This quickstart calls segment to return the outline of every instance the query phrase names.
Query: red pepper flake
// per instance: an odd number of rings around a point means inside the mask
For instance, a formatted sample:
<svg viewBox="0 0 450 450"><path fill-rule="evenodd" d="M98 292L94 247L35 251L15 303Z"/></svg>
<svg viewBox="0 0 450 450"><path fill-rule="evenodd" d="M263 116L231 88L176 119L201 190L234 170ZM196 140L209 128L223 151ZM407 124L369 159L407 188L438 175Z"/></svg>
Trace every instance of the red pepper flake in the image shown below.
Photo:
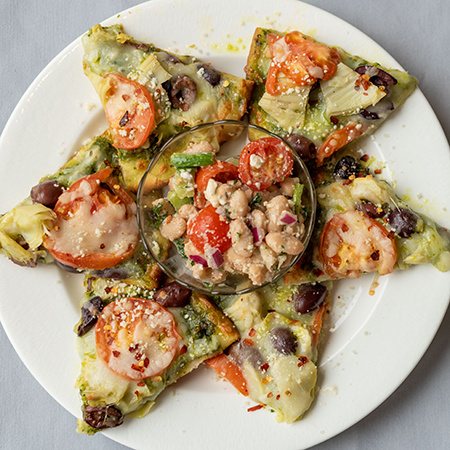
<svg viewBox="0 0 450 450"><path fill-rule="evenodd" d="M116 350L112 351L113 356L116 357L116 358L120 356L120 352Z"/></svg>
<svg viewBox="0 0 450 450"><path fill-rule="evenodd" d="M110 346L111 346L114 341L114 338L112 337L107 341L107 345Z"/></svg>
<svg viewBox="0 0 450 450"><path fill-rule="evenodd" d="M360 157L360 160L364 162L366 162L370 159L369 155L365 154L364 155Z"/></svg>
<svg viewBox="0 0 450 450"><path fill-rule="evenodd" d="M318 269L314 269L313 271L313 275L317 278L323 275L325 273L322 270Z"/></svg>
<svg viewBox="0 0 450 450"><path fill-rule="evenodd" d="M130 346L128 350L129 350L130 353L134 353L138 347L140 345L136 344L131 346Z"/></svg>
<svg viewBox="0 0 450 450"><path fill-rule="evenodd" d="M279 400L280 399L280 395L279 394L276 396L276 400Z"/></svg>
<svg viewBox="0 0 450 450"><path fill-rule="evenodd" d="M264 406L261 404L257 405L256 405L247 409L248 412L251 412L256 411L263 408Z"/></svg>
<svg viewBox="0 0 450 450"><path fill-rule="evenodd" d="M267 395L267 398L269 398L273 397L273 393L271 392L270 391Z"/></svg>
<svg viewBox="0 0 450 450"><path fill-rule="evenodd" d="M330 119L331 123L335 124L339 123L339 119L338 118L334 116L330 116Z"/></svg>
<svg viewBox="0 0 450 450"><path fill-rule="evenodd" d="M138 397L139 397L139 393L140 394L138 390L137 390L133 393Z"/></svg>
<svg viewBox="0 0 450 450"><path fill-rule="evenodd" d="M134 370L141 372L141 373L144 372L145 368L142 366L136 365L138 364L132 364L131 367Z"/></svg>
<svg viewBox="0 0 450 450"><path fill-rule="evenodd" d="M185 345L183 345L180 350L179 355L181 355L187 352L187 346Z"/></svg>
<svg viewBox="0 0 450 450"><path fill-rule="evenodd" d="M382 169L375 169L374 172L376 174L381 174L382 173Z"/></svg>
<svg viewBox="0 0 450 450"><path fill-rule="evenodd" d="M141 381L137 383L137 386L142 387L146 386L145 385L145 382Z"/></svg>
<svg viewBox="0 0 450 450"><path fill-rule="evenodd" d="M299 360L298 367L302 367L304 365L309 362L308 358L305 356L301 356L297 359Z"/></svg>
<svg viewBox="0 0 450 450"><path fill-rule="evenodd" d="M343 185L347 185L351 184L353 180L350 179L346 179L342 181Z"/></svg>
<svg viewBox="0 0 450 450"><path fill-rule="evenodd" d="M111 292L112 288L111 287L107 287L104 289L106 294L109 294Z"/></svg>
<svg viewBox="0 0 450 450"><path fill-rule="evenodd" d="M147 356L144 360L144 366L146 369L149 365L149 359Z"/></svg>
<svg viewBox="0 0 450 450"><path fill-rule="evenodd" d="M247 338L243 340L243 344L249 346L253 346L254 344L254 342L250 339Z"/></svg>
<svg viewBox="0 0 450 450"><path fill-rule="evenodd" d="M260 368L263 372L264 370L264 372L268 370L269 366L269 364L268 363L264 363Z"/></svg>
<svg viewBox="0 0 450 450"><path fill-rule="evenodd" d="M256 330L253 328L251 328L249 332L249 336L252 337L256 334Z"/></svg>

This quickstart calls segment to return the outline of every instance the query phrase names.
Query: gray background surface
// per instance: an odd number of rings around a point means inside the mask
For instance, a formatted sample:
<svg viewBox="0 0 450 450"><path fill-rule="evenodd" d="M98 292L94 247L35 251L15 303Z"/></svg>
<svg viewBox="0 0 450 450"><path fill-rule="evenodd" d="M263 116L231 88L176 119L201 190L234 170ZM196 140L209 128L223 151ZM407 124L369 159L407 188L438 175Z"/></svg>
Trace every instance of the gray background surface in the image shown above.
<svg viewBox="0 0 450 450"><path fill-rule="evenodd" d="M449 85L450 55L450 2L446 0L421 1L415 0L379 0L375 1L335 0L310 0L306 2L334 14L353 25L372 38L392 55L399 63L420 80L420 87L436 113L448 138L450 137L450 89ZM315 448L319 450L338 449L450 449L450 350L449 346L450 314L448 311L430 348L414 370L396 392L372 413L351 428ZM54 56L90 27L114 14L141 2L133 0L18 0L0 0L0 114L0 131L4 127L15 106L29 85ZM0 449L122 449L126 448L98 434L92 438L75 434L76 420L63 408L35 381L15 352L4 332L0 326ZM189 449L194 447L187 441L184 446ZM1 292L0 301L8 301ZM424 299L424 316L427 302L431 299Z"/></svg>

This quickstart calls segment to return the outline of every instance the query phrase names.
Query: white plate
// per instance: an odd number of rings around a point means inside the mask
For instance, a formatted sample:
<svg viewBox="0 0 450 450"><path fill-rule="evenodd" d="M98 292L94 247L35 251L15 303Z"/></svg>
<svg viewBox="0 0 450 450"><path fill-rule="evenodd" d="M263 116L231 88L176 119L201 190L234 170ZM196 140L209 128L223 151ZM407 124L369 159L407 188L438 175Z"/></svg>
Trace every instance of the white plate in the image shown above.
<svg viewBox="0 0 450 450"><path fill-rule="evenodd" d="M149 415L141 420L127 420L123 426L104 432L109 437L130 447L143 448L151 442L155 448L174 448L184 442L198 443L210 448L303 448L322 442L356 423L386 399L411 371L426 350L444 315L450 295L450 273L443 274L428 265L383 277L374 297L368 295L371 276L340 283L334 293L335 305L331 319L333 330L325 340L320 365L319 393L312 408L303 420L289 426L277 424L268 411L246 412L251 404L206 368L201 368L167 390ZM194 54L230 73L242 75L253 29L257 26L268 26L282 30L299 29L322 41L343 47L348 51L391 67L398 67L396 61L362 33L339 19L314 7L295 1L274 2L270 0L251 2L231 0L221 3L198 0L155 0L110 19L106 23L123 22L126 32L140 39L177 52ZM83 141L107 127L93 89L81 70L82 50L78 39L53 60L30 87L16 108L0 140L0 191L11 195L0 197L0 211L5 212L28 195L29 189L44 174L57 170ZM73 385L79 369L79 362L74 347L73 325L78 321L82 278L65 274L52 267L41 267L35 270L20 268L0 258L0 290L9 301L0 303L0 317L11 342L30 371L49 393L74 415L79 417L80 403ZM383 175L394 182L398 193L410 195L412 205L446 226L450 226L450 178L450 161L448 144L431 108L418 89L402 108L391 117L374 136L363 141L364 149L387 163ZM427 154L427 165L421 165L421 148L434 148ZM11 194L9 187L16 183L18 173L21 184ZM422 298L431 296L424 316ZM424 199L434 199L422 207L418 194ZM431 180L439 180L439 190L434 189Z"/></svg>

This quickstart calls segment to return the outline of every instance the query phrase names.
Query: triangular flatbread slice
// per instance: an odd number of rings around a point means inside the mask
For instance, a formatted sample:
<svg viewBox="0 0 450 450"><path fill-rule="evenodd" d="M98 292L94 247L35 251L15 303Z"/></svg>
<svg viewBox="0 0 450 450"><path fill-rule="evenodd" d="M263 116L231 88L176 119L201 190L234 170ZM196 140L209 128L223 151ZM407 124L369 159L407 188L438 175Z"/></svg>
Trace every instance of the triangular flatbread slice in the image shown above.
<svg viewBox="0 0 450 450"><path fill-rule="evenodd" d="M220 353L240 336L231 321L212 303L204 296L194 293L176 283L168 284L156 292L115 280L105 280L87 276L85 284L87 290L82 303L82 318L76 327L78 351L81 359L81 372L76 383L82 400L83 420L78 420L78 432L92 434L100 430L121 425L126 415L132 412L142 417L147 414L161 392L180 378L199 366L201 362Z"/></svg>
<svg viewBox="0 0 450 450"><path fill-rule="evenodd" d="M131 82L136 83L147 90L153 103L154 115L153 128L145 141L137 148L125 150L120 146L124 143L119 137L127 135L131 112L125 108L120 121L123 126L111 127L113 135L117 134L113 144L118 148L119 163L126 186L136 192L140 180L151 159L168 139L182 130L204 123L227 119L240 120L246 111L253 87L252 81L221 72L192 56L181 56L157 48L151 44L138 42L123 32L121 25L106 27L96 25L82 38L85 51L83 61L85 72L93 84L108 114L111 98L117 93L111 85L115 82L110 75L118 75ZM147 106L144 102L141 106L144 110Z"/></svg>
<svg viewBox="0 0 450 450"><path fill-rule="evenodd" d="M336 151L358 138L373 133L393 111L399 108L416 87L417 80L406 72L383 67L376 63L371 63L358 56L351 55L340 48L326 46L297 31L285 33L269 29L257 28L254 34L246 68L247 79L256 82L249 108L249 121L284 137L305 160L312 159L319 166Z"/></svg>

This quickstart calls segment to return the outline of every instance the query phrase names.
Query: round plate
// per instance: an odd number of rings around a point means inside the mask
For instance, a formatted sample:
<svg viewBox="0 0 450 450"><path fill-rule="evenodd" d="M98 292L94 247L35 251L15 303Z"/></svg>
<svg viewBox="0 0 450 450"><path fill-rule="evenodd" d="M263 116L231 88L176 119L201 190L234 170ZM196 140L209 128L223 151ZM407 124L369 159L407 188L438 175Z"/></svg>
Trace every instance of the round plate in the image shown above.
<svg viewBox="0 0 450 450"><path fill-rule="evenodd" d="M275 423L273 415L266 411L246 412L252 403L235 392L228 384L219 382L211 371L203 367L183 379L161 396L151 413L143 419L127 420L123 426L104 432L109 437L130 447L143 448L150 442L157 448L172 448L201 440L204 447L225 448L303 448L322 442L356 423L386 399L412 370L427 348L445 313L450 293L450 273L443 274L430 266L420 266L382 278L374 296L368 294L372 276L366 276L358 280L339 282L333 295L335 302L329 332L324 339L320 364L319 392L313 406L303 420L289 426ZM270 0L251 2L232 0L221 3L198 0L156 0L109 19L106 23L122 22L127 33L137 38L180 53L191 53L225 71L242 76L251 37L256 26L266 26L280 30L299 29L321 41L342 47L350 52L391 67L399 67L396 61L366 36L341 20L314 7L295 1L274 2ZM5 212L28 195L30 189L44 174L56 171L85 139L104 130L106 123L97 96L81 69L82 48L78 39L56 57L29 88L12 115L0 141L1 191L9 194L0 198L0 211ZM79 417L80 403L77 392L73 387L79 368L73 328L79 317L82 277L70 276L51 266L28 270L14 265L2 257L0 261L0 288L7 301L0 304L0 317L11 342L31 372L47 391L73 414ZM382 175L392 181L398 193L410 195L410 204L445 226L450 227L450 198L450 161L448 144L432 110L420 91L416 90L401 109L392 115L374 136L361 142L365 152L374 155L386 165ZM421 148L433 148L427 155L427 165L421 164ZM431 298L424 315L422 305L424 297ZM434 200L423 209L419 198ZM439 189L435 189L433 180L439 180ZM17 187L17 173L21 181Z"/></svg>

